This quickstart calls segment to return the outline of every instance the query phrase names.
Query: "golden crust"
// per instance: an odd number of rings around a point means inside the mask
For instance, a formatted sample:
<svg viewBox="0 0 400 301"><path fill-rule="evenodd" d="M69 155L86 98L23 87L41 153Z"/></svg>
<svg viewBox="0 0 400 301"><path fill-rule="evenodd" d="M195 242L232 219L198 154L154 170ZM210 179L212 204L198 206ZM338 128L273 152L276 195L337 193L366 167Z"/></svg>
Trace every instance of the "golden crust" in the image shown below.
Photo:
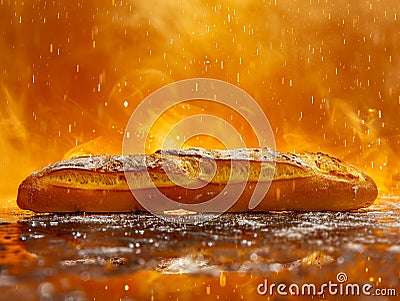
<svg viewBox="0 0 400 301"><path fill-rule="evenodd" d="M244 190L237 202L228 210L234 212L249 211L248 203L257 183L266 189L270 186L268 192L260 204L250 211L289 210L314 211L319 210L331 210L338 211L358 209L372 204L377 195L377 187L370 177L346 163L322 153L310 153L294 154L274 152L266 148L256 149L217 150L208 151L202 149L176 150L157 152L151 155L107 156L109 155L80 157L58 162L30 175L19 187L17 202L21 208L41 212L126 212L144 209L131 192L130 188L140 191L146 191L147 196L157 189L169 198L184 203L201 203L209 200L221 192L229 181L235 184L230 186L231 190L242 188L245 181ZM171 178L176 179L184 185L178 185ZM202 188L187 189L192 185ZM126 176L131 178L128 185ZM160 206L160 210L169 210Z"/></svg>

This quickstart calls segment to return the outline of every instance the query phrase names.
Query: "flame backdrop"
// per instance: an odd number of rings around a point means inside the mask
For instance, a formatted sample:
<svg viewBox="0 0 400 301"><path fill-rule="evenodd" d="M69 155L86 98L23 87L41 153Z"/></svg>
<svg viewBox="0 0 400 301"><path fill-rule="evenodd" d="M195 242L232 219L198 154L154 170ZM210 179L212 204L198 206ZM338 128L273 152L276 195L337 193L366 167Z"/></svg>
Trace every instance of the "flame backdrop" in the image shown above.
<svg viewBox="0 0 400 301"><path fill-rule="evenodd" d="M123 133L129 118L135 108L149 93L171 82L194 77L210 77L230 82L245 90L259 102L268 117L275 134L277 149L284 151L324 151L362 168L376 180L382 193L398 194L400 137L400 1L330 1L326 0L214 1L93 1L20 1L0 0L0 198L15 198L18 185L31 171L63 158L86 153L120 153ZM201 102L176 108L160 119L154 131L160 134L183 117L202 110ZM200 139L198 146L211 147L214 142ZM235 125L235 119L228 110L223 117ZM151 145L149 151L156 149L158 145Z"/></svg>

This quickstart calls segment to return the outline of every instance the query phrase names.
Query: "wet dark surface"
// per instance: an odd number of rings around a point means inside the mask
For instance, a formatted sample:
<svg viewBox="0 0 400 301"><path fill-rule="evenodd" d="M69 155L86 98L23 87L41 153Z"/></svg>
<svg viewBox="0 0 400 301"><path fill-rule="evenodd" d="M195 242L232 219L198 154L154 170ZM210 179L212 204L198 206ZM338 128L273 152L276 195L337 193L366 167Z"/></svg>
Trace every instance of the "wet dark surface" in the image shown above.
<svg viewBox="0 0 400 301"><path fill-rule="evenodd" d="M330 212L292 213L224 214L215 219L197 224L187 224L171 223L147 213L137 214L31 214L16 210L3 213L0 222L0 286L9 290L8 300L14 296L19 299L18 288L22 287L34 299L42 299L48 295L53 299L67 300L64 293L55 294L57 287L52 281L61 277L77 277L83 282L117 278L121 276L135 275L143 271L150 271L159 275L186 275L190 277L206 277L219 279L221 272L232 273L239 272L246 276L286 275L286 280L326 280L340 272L345 272L350 280L391 288L400 289L400 208L398 199L379 199L378 204L356 212L336 213ZM50 285L52 294L44 294L40 288L43 283ZM79 298L72 296L69 300L89 300L88 294L81 293ZM373 300L398 300L391 297L378 297ZM146 279L142 279L149 287L153 284ZM365 300L360 296L353 300Z"/></svg>

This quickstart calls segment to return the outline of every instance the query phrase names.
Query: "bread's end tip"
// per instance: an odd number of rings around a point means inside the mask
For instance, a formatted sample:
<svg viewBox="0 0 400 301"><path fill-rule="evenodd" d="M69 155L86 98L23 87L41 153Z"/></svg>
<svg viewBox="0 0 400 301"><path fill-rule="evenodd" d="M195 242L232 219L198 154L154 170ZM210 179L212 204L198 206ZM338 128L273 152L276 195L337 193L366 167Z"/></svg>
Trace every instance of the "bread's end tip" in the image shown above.
<svg viewBox="0 0 400 301"><path fill-rule="evenodd" d="M32 175L30 175L19 185L18 190L16 202L19 208L25 210L32 210L30 205L32 204L32 190L35 184L35 180L34 180Z"/></svg>
<svg viewBox="0 0 400 301"><path fill-rule="evenodd" d="M379 193L378 187L376 183L371 176L364 174L365 184L363 185L365 188L365 195L363 196L365 204L364 208L365 207L367 207L373 204L377 198Z"/></svg>

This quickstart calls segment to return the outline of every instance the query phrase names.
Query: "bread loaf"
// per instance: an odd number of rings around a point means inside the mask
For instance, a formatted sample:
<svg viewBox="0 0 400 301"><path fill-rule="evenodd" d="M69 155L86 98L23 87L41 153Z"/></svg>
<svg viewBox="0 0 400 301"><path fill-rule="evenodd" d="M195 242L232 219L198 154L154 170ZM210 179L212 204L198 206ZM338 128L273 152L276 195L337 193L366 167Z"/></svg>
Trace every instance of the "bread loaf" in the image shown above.
<svg viewBox="0 0 400 301"><path fill-rule="evenodd" d="M149 195L156 189L170 199L178 202L192 204L206 202L220 193L231 180L229 189L234 190L236 186L244 188L237 201L229 208L229 212L285 210L308 211L345 211L366 207L373 203L378 193L376 185L370 177L350 165L323 153L305 153L295 154L275 152L267 148L223 150L206 150L197 149L160 151L150 155L129 155L123 156L107 155L78 157L55 163L31 174L21 184L18 191L17 203L20 208L40 212L130 212L144 209L130 189ZM256 208L249 208L249 202L256 184L268 191ZM160 204L160 210L169 210ZM128 185L127 177L131 177Z"/></svg>

